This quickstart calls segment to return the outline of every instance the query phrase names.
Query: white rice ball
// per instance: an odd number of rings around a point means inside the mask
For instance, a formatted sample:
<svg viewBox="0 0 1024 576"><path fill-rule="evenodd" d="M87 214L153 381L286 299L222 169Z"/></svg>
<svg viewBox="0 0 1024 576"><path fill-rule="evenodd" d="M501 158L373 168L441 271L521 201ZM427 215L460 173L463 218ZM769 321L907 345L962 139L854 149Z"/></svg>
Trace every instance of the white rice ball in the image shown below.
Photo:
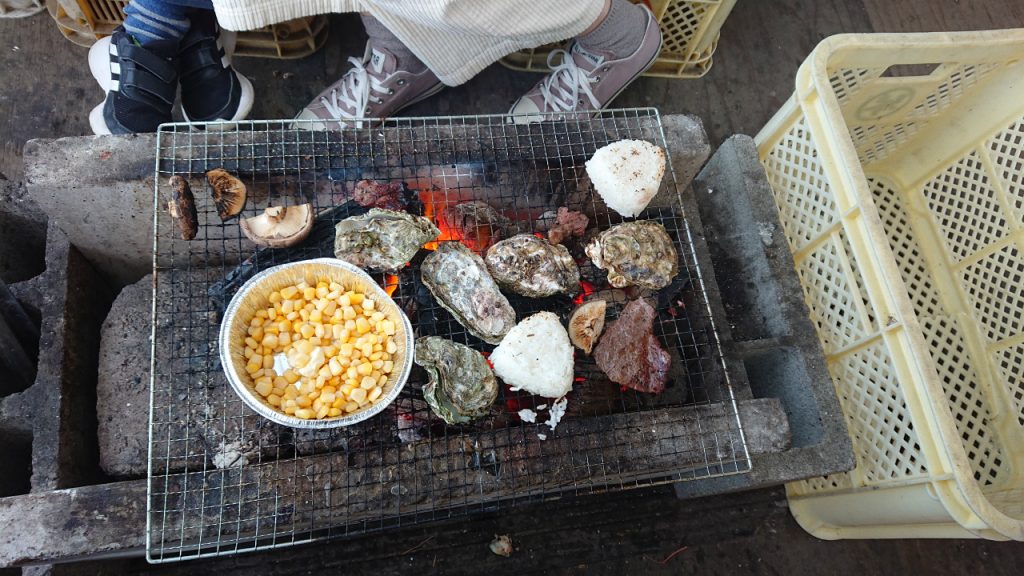
<svg viewBox="0 0 1024 576"><path fill-rule="evenodd" d="M510 330L490 356L496 375L515 389L520 389L536 395L551 398L559 398L571 391L573 380L573 351L566 331L556 315L550 312L539 312L524 319Z"/></svg>
<svg viewBox="0 0 1024 576"><path fill-rule="evenodd" d="M645 209L658 190L665 171L666 164L665 153L663 149L649 142L640 140L620 140L598 149L589 161L585 164L587 172L597 191L607 206L625 217L634 217Z"/></svg>

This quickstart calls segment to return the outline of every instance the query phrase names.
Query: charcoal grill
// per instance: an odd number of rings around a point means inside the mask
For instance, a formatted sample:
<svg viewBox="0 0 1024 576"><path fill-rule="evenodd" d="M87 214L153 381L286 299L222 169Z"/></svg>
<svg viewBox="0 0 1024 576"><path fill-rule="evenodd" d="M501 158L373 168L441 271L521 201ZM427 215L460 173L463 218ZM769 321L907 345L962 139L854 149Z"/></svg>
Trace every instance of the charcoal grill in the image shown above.
<svg viewBox="0 0 1024 576"><path fill-rule="evenodd" d="M468 426L450 426L431 414L420 393L426 375L417 369L397 401L378 416L354 426L329 432L285 429L255 415L229 388L218 362L217 333L225 302L250 273L284 262L332 255L333 222L365 210L350 200L354 184L362 178L407 183L411 210L431 215L460 201L483 200L506 215L518 232L538 232L543 213L564 206L590 216L592 233L622 221L594 193L582 165L598 147L624 138L642 139L666 146L660 117L654 109L608 110L591 119L510 126L502 116L403 118L340 131L314 131L283 121L247 122L219 132L170 123L159 130L154 193L154 287L147 537L147 559L158 562L257 550L432 521L559 497L741 473L750 470L750 459L671 165L657 197L640 217L660 221L678 245L680 276L671 286L653 294L611 290L603 273L583 258L581 245L569 243L580 262L585 292L609 299L609 323L630 297L646 296L658 305L655 334L674 358L668 388L657 397L626 390L610 382L586 355L578 354L567 413L554 431L544 424L551 401L503 388L490 416ZM222 166L245 181L250 193L244 217L255 215L266 206L312 202L321 228L301 248L257 251L233 221L219 221L203 173ZM379 275L379 280L409 314L417 335L441 335L488 353L493 347L473 337L436 302L418 279L422 254L397 275ZM201 226L195 241L180 241L165 208L171 175L182 175L192 182ZM519 318L544 309L568 318L574 298L509 298ZM537 423L521 422L516 413L525 407L538 411Z"/></svg>

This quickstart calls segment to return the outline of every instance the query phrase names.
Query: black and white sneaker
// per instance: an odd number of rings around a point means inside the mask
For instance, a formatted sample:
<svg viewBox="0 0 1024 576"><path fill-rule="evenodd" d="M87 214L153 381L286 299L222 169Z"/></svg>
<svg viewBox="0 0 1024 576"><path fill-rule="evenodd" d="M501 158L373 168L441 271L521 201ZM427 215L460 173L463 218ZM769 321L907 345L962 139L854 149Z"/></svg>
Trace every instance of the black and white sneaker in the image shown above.
<svg viewBox="0 0 1024 576"><path fill-rule="evenodd" d="M248 115L253 105L254 91L250 81L232 68L231 61L236 39L236 33L219 30L213 11L202 10L191 13L191 28L181 42L178 54L180 73L182 111L188 122L228 122L242 120Z"/></svg>
<svg viewBox="0 0 1024 576"><path fill-rule="evenodd" d="M89 66L94 77L106 93L105 101L94 108L89 115L91 128L95 134L121 134L155 132L160 124L171 121L171 112L175 99L178 82L178 68L176 60L177 42L167 42L152 44L144 48L119 26L112 36L99 40L91 48L89 54Z"/></svg>

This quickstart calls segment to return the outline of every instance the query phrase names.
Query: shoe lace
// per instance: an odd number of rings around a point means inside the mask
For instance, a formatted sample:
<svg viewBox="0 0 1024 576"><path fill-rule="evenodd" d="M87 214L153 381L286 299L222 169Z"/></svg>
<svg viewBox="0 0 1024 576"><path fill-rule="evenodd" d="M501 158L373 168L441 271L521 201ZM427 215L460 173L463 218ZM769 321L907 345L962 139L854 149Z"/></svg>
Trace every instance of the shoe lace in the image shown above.
<svg viewBox="0 0 1024 576"><path fill-rule="evenodd" d="M581 99L580 94L585 95L593 108L601 108L600 103L589 86L598 79L592 78L589 71L579 67L570 53L565 50L557 49L548 54L547 63L552 72L543 82L540 88L546 110L558 112L575 111ZM558 57L562 58L560 64L554 67L553 63ZM595 70L602 64L604 59L600 57Z"/></svg>
<svg viewBox="0 0 1024 576"><path fill-rule="evenodd" d="M321 102L332 117L337 120L342 128L346 127L345 123L340 121L365 116L367 107L370 102L382 104L384 99L370 94L386 94L390 91L382 85L382 79L375 76L367 69L363 61L351 56L348 61L354 65L343 77L336 87L331 92L329 97L320 97ZM355 128L362 128L362 121L356 121Z"/></svg>

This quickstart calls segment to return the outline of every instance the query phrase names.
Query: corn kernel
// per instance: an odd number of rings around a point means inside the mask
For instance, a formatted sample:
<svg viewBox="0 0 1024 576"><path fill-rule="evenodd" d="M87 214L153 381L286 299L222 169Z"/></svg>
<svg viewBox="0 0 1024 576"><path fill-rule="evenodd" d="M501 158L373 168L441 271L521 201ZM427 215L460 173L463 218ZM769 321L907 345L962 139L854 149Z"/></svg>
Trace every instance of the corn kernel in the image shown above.
<svg viewBox="0 0 1024 576"><path fill-rule="evenodd" d="M316 419L322 419L327 417L329 413L330 408L327 406L322 406L316 413Z"/></svg>
<svg viewBox="0 0 1024 576"><path fill-rule="evenodd" d="M291 336L289 332L285 332L278 335L278 346L285 346L291 344Z"/></svg>
<svg viewBox="0 0 1024 576"><path fill-rule="evenodd" d="M373 299L365 298L362 302L362 306L364 310L374 310L375 306L375 302Z"/></svg>
<svg viewBox="0 0 1024 576"><path fill-rule="evenodd" d="M322 311L315 309L309 313L309 321L312 322L319 323L323 321Z"/></svg>
<svg viewBox="0 0 1024 576"><path fill-rule="evenodd" d="M273 386L270 378L266 377L263 377L258 379L254 382L255 386L254 387L257 393L266 398L273 390Z"/></svg>
<svg viewBox="0 0 1024 576"><path fill-rule="evenodd" d="M278 337L273 334L266 334L263 338L261 344L265 347L275 348L278 344Z"/></svg>
<svg viewBox="0 0 1024 576"><path fill-rule="evenodd" d="M386 336L392 336L396 334L396 327L394 321L388 320L382 320L382 331Z"/></svg>
<svg viewBox="0 0 1024 576"><path fill-rule="evenodd" d="M243 354L246 359L250 359L254 354L255 352L253 348L247 346L244 351Z"/></svg>
<svg viewBox="0 0 1024 576"><path fill-rule="evenodd" d="M339 393L337 394L333 403L332 404L332 408L343 408L348 401L347 397Z"/></svg>
<svg viewBox="0 0 1024 576"><path fill-rule="evenodd" d="M262 356L254 355L246 366L245 368L247 373L251 375L262 369Z"/></svg>
<svg viewBox="0 0 1024 576"><path fill-rule="evenodd" d="M364 358L369 358L373 353L373 345L369 344L365 344L360 350L361 353Z"/></svg>
<svg viewBox="0 0 1024 576"><path fill-rule="evenodd" d="M355 402L348 402L350 403L346 404L344 408L345 412L349 413L353 412L359 408L359 404Z"/></svg>
<svg viewBox="0 0 1024 576"><path fill-rule="evenodd" d="M285 288L280 291L280 296L285 300L291 300L298 292L298 288L295 286L290 286Z"/></svg>
<svg viewBox="0 0 1024 576"><path fill-rule="evenodd" d="M303 290L303 298L308 301L313 299L317 297L316 288L308 287Z"/></svg>
<svg viewBox="0 0 1024 576"><path fill-rule="evenodd" d="M371 389L368 394L367 400L371 402L375 401L381 396L382 392L382 388L378 386Z"/></svg>
<svg viewBox="0 0 1024 576"><path fill-rule="evenodd" d="M397 346L394 341L388 341L384 349L388 354L394 354L397 350Z"/></svg>
<svg viewBox="0 0 1024 576"><path fill-rule="evenodd" d="M272 321L276 319L277 313L277 312L276 308L272 307L266 310L268 320L272 320Z"/></svg>
<svg viewBox="0 0 1024 576"><path fill-rule="evenodd" d="M306 367L310 362L310 355L300 352L299 352L288 359L291 367L296 370L300 370Z"/></svg>
<svg viewBox="0 0 1024 576"><path fill-rule="evenodd" d="M354 320L349 319L345 322L344 326L345 330L349 332L350 333L355 331L356 329L356 325Z"/></svg>
<svg viewBox="0 0 1024 576"><path fill-rule="evenodd" d="M266 398L268 403L272 406L276 407L280 407L282 400L281 396L272 393Z"/></svg>
<svg viewBox="0 0 1024 576"><path fill-rule="evenodd" d="M266 370L270 370L274 365L274 357L271 355L263 356L262 368Z"/></svg>
<svg viewBox="0 0 1024 576"><path fill-rule="evenodd" d="M294 384L301 378L298 374L292 370L286 370L283 376L290 384Z"/></svg>
<svg viewBox="0 0 1024 576"><path fill-rule="evenodd" d="M246 337L245 342L246 346L251 348L256 349L259 345L257 341L251 337Z"/></svg>
<svg viewBox="0 0 1024 576"><path fill-rule="evenodd" d="M360 382L360 387L364 389L369 389L376 385L377 381L375 377L369 376L364 376Z"/></svg>
<svg viewBox="0 0 1024 576"><path fill-rule="evenodd" d="M331 358L328 365L330 371L333 376L337 376L341 374L343 370L342 366L336 358Z"/></svg>
<svg viewBox="0 0 1024 576"><path fill-rule="evenodd" d="M312 402L308 395L299 395L295 400L296 405L301 408L306 408L310 407Z"/></svg>
<svg viewBox="0 0 1024 576"><path fill-rule="evenodd" d="M294 301L290 300L284 300L281 305L281 312L286 315L294 311Z"/></svg>
<svg viewBox="0 0 1024 576"><path fill-rule="evenodd" d="M340 416L342 412L339 408L335 407L333 407L328 410L328 417L336 417Z"/></svg>
<svg viewBox="0 0 1024 576"><path fill-rule="evenodd" d="M330 291L328 288L326 283L320 283L317 287L315 291L315 296L321 299L325 299Z"/></svg>
<svg viewBox="0 0 1024 576"><path fill-rule="evenodd" d="M346 372L346 377L351 380L353 380L357 378L359 374L357 366L350 366Z"/></svg>
<svg viewBox="0 0 1024 576"><path fill-rule="evenodd" d="M359 333L364 334L370 331L371 328L370 325L366 319L361 317L356 320L356 328Z"/></svg>
<svg viewBox="0 0 1024 576"><path fill-rule="evenodd" d="M312 410L304 408L296 410L294 415L299 418L306 419L310 419L314 418L315 414Z"/></svg>
<svg viewBox="0 0 1024 576"><path fill-rule="evenodd" d="M353 390L349 396L349 399L353 402L361 404L365 402L368 394L366 389L361 388L357 388Z"/></svg>
<svg viewBox="0 0 1024 576"><path fill-rule="evenodd" d="M353 305L360 305L365 299L365 295L352 291L348 292L350 300Z"/></svg>
<svg viewBox="0 0 1024 576"><path fill-rule="evenodd" d="M282 300L282 296L280 292L279 291L275 291L271 293L269 297L269 301L274 304L278 303Z"/></svg>
<svg viewBox="0 0 1024 576"><path fill-rule="evenodd" d="M327 301L327 305L322 309L324 319L332 318L338 309L337 303L333 301Z"/></svg>
<svg viewBox="0 0 1024 576"><path fill-rule="evenodd" d="M389 360L384 361L381 367L381 372L385 374L390 374L393 370L393 361Z"/></svg>
<svg viewBox="0 0 1024 576"><path fill-rule="evenodd" d="M388 378L387 375L380 374L377 379L378 383L379 386L383 387L386 383Z"/></svg>
<svg viewBox="0 0 1024 576"><path fill-rule="evenodd" d="M367 376L371 374L373 370L372 364L368 362L363 362L365 363L359 365L357 371L359 375Z"/></svg>
<svg viewBox="0 0 1024 576"><path fill-rule="evenodd" d="M342 309L342 313L343 319L348 320L354 320L357 316L355 308L351 306L344 306Z"/></svg>

